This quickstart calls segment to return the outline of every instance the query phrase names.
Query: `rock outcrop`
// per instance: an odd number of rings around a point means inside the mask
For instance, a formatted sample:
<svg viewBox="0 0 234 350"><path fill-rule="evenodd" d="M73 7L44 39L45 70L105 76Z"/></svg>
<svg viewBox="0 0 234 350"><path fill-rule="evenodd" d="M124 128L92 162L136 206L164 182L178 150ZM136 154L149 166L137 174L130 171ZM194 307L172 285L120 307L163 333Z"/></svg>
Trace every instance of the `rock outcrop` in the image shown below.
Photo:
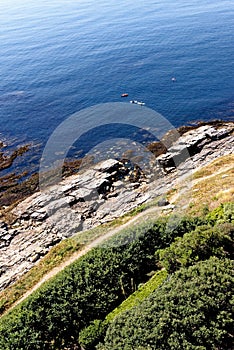
<svg viewBox="0 0 234 350"><path fill-rule="evenodd" d="M144 174L139 167L126 160L120 160L109 159L80 174L72 176L63 180L58 184L36 193L24 200L13 209L11 213L15 218L11 224L1 221L0 226L0 291L13 283L28 270L55 245L62 240L76 233L109 221L122 215L148 200L166 193L177 183L179 178L187 174L198 167L203 166L220 156L233 153L234 147L234 123L228 123L220 127L207 125L188 132L182 136L168 149L166 153L159 156L151 166L151 174ZM159 201L159 206L165 206L169 204L165 199Z"/></svg>
<svg viewBox="0 0 234 350"><path fill-rule="evenodd" d="M166 172L170 172L176 168L182 163L194 156L200 153L207 145L209 150L209 144L212 150L216 144L215 141L219 141L225 139L225 144L228 140L228 136L233 132L233 127L230 123L230 125L225 127L219 128L215 128L214 126L206 125L202 126L198 129L192 130L188 132L181 137L170 147L166 153L158 157L157 159L159 163Z"/></svg>

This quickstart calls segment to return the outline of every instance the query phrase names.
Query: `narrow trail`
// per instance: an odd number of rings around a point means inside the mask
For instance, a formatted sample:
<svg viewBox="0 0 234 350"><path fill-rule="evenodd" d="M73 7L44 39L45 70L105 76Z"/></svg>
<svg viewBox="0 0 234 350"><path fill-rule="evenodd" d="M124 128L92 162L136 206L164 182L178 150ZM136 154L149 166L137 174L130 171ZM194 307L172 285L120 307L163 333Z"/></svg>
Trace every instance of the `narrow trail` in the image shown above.
<svg viewBox="0 0 234 350"><path fill-rule="evenodd" d="M86 254L91 250L99 245L109 238L113 236L119 232L135 223L140 219L144 217L147 221L152 214L157 215L161 214L164 210L168 208L168 206L160 207L155 206L148 209L138 214L134 217L125 223L113 229L111 229L105 234L97 238L89 244L82 249L76 252L60 265L54 268L49 272L37 283L29 290L18 300L4 313L0 317L4 315L14 308L15 306L19 304L50 279L57 275L57 274L63 270L72 263ZM209 179L217 175L225 172L233 168L233 165L232 165L221 168L213 174L209 175L196 179L187 179L190 183L190 188L187 188L186 181L184 182L185 188L185 192L191 188L191 182L193 186L194 185L199 182L203 180ZM171 197L170 202L172 205L178 199L178 195L181 195L181 192Z"/></svg>
<svg viewBox="0 0 234 350"><path fill-rule="evenodd" d="M5 312L0 316L1 317L3 316L23 301L35 291L43 284L63 270L72 263L86 254L91 250L99 245L109 238L113 236L117 233L130 226L144 216L145 219L149 218L150 214L159 214L168 207L153 207L146 210L138 214L134 217L125 223L109 231L105 234L97 238L89 244L82 249L78 251L73 254L65 261L61 264L54 268L49 272L37 283L30 289Z"/></svg>

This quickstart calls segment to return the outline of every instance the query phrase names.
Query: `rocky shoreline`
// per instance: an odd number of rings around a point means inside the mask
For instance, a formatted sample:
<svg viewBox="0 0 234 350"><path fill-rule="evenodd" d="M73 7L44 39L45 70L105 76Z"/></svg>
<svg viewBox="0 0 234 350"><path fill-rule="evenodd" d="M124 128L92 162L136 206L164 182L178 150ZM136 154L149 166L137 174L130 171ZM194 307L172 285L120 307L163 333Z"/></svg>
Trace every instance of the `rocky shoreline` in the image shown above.
<svg viewBox="0 0 234 350"><path fill-rule="evenodd" d="M93 166L81 174L73 175L64 179L58 184L41 191L35 193L22 201L12 209L8 209L7 216L12 219L8 220L2 215L0 223L0 290L5 289L34 266L51 248L62 240L73 235L74 233L91 228L119 217L143 203L151 199L163 196L184 177L198 168L207 164L218 157L229 154L233 154L234 148L234 122L224 123L219 124L204 125L188 130L180 137L170 144L163 152L159 152L150 166L151 172L147 174L135 164L126 159L119 160L109 159Z"/></svg>

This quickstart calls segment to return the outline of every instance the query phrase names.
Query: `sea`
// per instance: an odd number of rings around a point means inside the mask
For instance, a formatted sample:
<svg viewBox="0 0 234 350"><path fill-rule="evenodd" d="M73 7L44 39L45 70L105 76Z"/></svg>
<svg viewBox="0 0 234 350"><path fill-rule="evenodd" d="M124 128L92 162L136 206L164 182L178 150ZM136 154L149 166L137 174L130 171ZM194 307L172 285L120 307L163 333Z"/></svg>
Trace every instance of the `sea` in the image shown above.
<svg viewBox="0 0 234 350"><path fill-rule="evenodd" d="M128 103L132 100L143 101L146 107L155 111L161 115L174 127L191 124L201 120L206 121L217 119L234 120L234 0L146 0L142 1L124 0L0 0L0 139L7 141L8 145L15 146L25 143L39 146L31 164L37 163L47 142L56 129L70 116L93 106L109 103ZM94 112L92 116L94 125L98 125L97 116ZM87 133L87 137L95 137L98 144L99 132L94 135ZM128 97L122 98L121 93L128 93Z"/></svg>

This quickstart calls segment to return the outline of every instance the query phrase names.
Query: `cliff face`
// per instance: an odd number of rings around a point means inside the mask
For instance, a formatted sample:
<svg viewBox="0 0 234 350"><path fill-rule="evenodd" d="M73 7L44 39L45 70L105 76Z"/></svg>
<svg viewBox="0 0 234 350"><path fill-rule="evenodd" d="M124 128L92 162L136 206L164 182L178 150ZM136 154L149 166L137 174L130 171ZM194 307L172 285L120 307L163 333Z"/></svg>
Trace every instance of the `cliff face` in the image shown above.
<svg viewBox="0 0 234 350"><path fill-rule="evenodd" d="M4 221L0 221L0 291L14 282L27 271L56 244L65 238L79 232L109 221L120 216L152 198L165 194L186 176L215 159L221 156L234 153L234 123L226 123L222 127L206 125L187 132L182 136L163 154L157 157L150 165L151 172L147 174L141 169L127 160L119 161L112 159L107 160L88 169L84 173L72 176L63 180L58 184L36 193L20 203L9 213L14 219L11 224Z"/></svg>

